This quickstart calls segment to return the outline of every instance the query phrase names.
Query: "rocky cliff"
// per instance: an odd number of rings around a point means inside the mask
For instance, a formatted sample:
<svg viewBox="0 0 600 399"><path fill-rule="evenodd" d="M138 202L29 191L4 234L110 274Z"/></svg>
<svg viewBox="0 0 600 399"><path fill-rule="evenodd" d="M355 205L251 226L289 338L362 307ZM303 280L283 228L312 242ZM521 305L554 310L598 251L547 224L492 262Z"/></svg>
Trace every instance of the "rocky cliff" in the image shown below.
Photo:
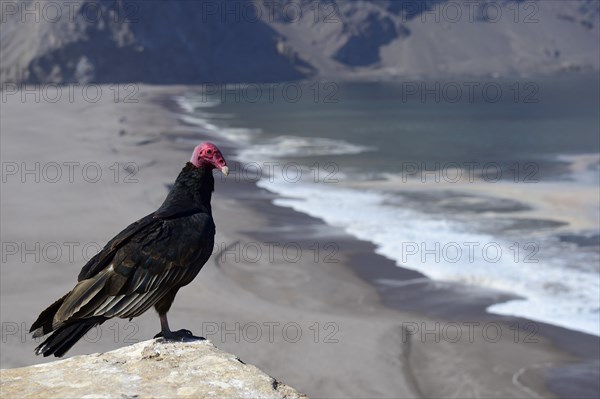
<svg viewBox="0 0 600 399"><path fill-rule="evenodd" d="M198 341L182 343L167 342L160 339L140 343L102 354L94 354L74 357L64 360L22 368L0 370L0 397L5 398L67 398L71 397L138 398L291 398L307 398L292 388L277 381L254 366L245 364L234 356L219 350L208 341Z"/></svg>

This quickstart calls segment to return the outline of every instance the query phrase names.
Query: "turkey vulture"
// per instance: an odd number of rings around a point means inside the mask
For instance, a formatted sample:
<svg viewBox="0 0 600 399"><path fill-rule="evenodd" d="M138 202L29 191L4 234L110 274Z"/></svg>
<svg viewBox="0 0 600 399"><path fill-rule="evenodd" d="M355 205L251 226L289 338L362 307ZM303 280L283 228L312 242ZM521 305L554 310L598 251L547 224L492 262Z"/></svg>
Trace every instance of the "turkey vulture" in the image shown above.
<svg viewBox="0 0 600 399"><path fill-rule="evenodd" d="M130 318L137 317L154 306L159 315L162 330L157 336L180 340L193 336L189 330L170 331L167 319L167 313L179 289L192 281L209 258L213 250L215 230L211 209L211 198L214 187L213 169L219 169L224 175L228 175L229 169L219 149L213 143L202 143L195 148L191 159L182 170L160 208L130 225L107 243L105 247L84 266L78 276L78 282L73 289L42 312L31 328L34 338L53 333L34 351L38 355L61 357L82 337L92 328L113 317Z"/></svg>

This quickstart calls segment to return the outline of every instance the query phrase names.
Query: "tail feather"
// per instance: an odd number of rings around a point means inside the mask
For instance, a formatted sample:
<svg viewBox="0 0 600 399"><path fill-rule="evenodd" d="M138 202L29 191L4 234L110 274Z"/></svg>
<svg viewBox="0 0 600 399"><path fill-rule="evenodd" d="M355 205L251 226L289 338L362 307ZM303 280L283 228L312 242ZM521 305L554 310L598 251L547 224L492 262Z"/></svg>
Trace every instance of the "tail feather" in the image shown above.
<svg viewBox="0 0 600 399"><path fill-rule="evenodd" d="M41 313L31 327L30 332L34 333L33 337L36 338L47 334L53 331L53 327L54 317L56 313L62 305L65 300L70 293L70 292L62 297L51 305Z"/></svg>
<svg viewBox="0 0 600 399"><path fill-rule="evenodd" d="M35 350L36 355L44 354L42 355L45 357L52 355L57 357L61 357L80 339L92 328L97 325L101 324L108 318L100 317L95 317L91 318L78 320L66 325L60 327L40 345Z"/></svg>

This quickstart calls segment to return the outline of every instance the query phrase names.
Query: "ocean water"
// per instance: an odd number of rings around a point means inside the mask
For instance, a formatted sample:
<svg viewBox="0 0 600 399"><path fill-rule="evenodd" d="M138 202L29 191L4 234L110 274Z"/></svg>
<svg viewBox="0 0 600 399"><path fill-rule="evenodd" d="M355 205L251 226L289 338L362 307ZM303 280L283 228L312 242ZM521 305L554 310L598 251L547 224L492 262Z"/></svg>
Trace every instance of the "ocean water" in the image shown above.
<svg viewBox="0 0 600 399"><path fill-rule="evenodd" d="M239 176L263 176L256 184L279 195L275 203L319 218L377 246L377 252L395 261L398 266L418 271L435 280L452 281L512 293L519 298L487 308L492 313L520 316L600 336L600 212L600 112L598 76L574 75L552 78L487 80L336 84L331 82L262 86L239 86L196 88L177 99L183 110L180 120L198 127L200 132L233 142L239 148L234 157L247 167L248 174L238 170Z"/></svg>

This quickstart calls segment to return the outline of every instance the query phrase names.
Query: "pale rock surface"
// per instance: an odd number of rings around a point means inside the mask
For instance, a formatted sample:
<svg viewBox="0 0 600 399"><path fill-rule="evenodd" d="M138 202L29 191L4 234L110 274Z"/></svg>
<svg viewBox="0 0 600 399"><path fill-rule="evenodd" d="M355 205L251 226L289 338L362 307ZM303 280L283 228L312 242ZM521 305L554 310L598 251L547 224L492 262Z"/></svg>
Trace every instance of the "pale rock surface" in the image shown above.
<svg viewBox="0 0 600 399"><path fill-rule="evenodd" d="M0 370L0 397L5 398L135 398L307 398L303 394L271 377L252 365L245 364L235 356L218 349L208 341L178 342L166 342L160 339L139 343L106 353L85 355L49 363L13 369Z"/></svg>

